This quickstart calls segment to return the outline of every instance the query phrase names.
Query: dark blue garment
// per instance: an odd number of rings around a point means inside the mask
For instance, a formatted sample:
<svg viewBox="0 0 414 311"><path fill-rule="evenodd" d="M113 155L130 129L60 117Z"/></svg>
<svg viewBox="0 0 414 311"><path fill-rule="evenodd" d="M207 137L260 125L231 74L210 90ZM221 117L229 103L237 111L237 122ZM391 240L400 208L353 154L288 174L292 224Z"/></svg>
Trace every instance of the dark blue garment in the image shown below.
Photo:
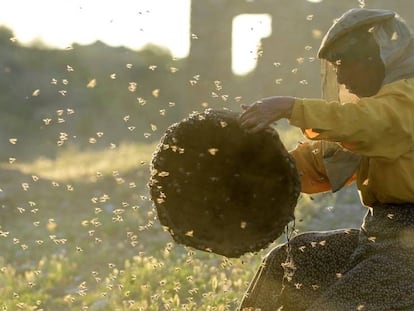
<svg viewBox="0 0 414 311"><path fill-rule="evenodd" d="M241 310L282 311L338 311L361 310L367 311L414 310L414 204L405 204L401 205L377 205L368 212L360 229L348 229L332 231L303 233L295 237L288 243L277 247L266 256L247 292L241 306Z"/></svg>

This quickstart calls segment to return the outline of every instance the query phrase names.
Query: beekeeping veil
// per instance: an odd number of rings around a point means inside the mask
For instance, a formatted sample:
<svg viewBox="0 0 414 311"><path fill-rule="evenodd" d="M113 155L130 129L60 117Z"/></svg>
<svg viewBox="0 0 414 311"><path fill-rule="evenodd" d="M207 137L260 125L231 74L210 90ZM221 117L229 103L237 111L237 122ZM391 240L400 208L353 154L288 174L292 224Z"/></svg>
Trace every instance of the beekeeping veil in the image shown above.
<svg viewBox="0 0 414 311"><path fill-rule="evenodd" d="M382 84L387 84L397 80L414 76L414 44L412 32L402 18L396 13L390 10L355 8L348 11L335 21L328 31L323 39L317 56L322 60L322 95L326 100L343 102L356 101L357 97L347 92L345 88L337 83L336 75L333 64L336 61L341 61L342 56L347 57L357 57L359 53L367 43L359 30L364 30L372 34L374 41L379 46L380 57L385 69L385 77ZM359 162L359 156L355 155L344 149L339 148L329 143L325 143L323 151L326 169L334 191L340 189L354 172Z"/></svg>
<svg viewBox="0 0 414 311"><path fill-rule="evenodd" d="M380 56L385 68L385 76L383 84L390 83L397 80L413 76L414 70L414 45L413 34L403 19L395 12L388 10L357 8L348 11L335 21L328 31L323 39L317 56L322 60L322 95L329 100L336 100L342 98L338 92L341 88L336 81L336 76L332 66L328 63L338 60L338 55L344 55L358 52L365 42L361 42L353 33L360 29L365 29L372 34L374 39L380 50Z"/></svg>

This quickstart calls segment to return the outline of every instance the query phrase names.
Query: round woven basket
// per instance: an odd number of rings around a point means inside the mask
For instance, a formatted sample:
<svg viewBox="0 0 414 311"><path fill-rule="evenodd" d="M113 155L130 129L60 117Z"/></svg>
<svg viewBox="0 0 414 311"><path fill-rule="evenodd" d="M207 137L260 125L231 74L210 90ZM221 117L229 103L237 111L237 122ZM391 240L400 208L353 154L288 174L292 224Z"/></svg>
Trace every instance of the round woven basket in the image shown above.
<svg viewBox="0 0 414 311"><path fill-rule="evenodd" d="M259 133L251 134L240 128L238 120L240 114L225 110L209 110L192 114L180 122L169 127L158 145L151 162L151 175L149 183L151 198L155 205L160 223L167 228L174 240L178 243L229 257L239 257L248 252L256 252L266 247L283 233L285 227L294 217L294 210L300 190L300 180L293 160L281 142L276 131L270 128Z"/></svg>

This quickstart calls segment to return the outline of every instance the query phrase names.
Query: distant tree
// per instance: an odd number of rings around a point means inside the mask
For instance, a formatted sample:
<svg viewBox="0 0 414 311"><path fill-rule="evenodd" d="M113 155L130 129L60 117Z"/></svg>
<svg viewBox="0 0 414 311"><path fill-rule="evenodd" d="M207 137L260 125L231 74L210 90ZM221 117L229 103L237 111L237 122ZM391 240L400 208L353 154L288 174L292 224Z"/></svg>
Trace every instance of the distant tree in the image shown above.
<svg viewBox="0 0 414 311"><path fill-rule="evenodd" d="M11 38L15 37L14 36L14 33L9 28L2 26L0 26L0 44L3 44L5 42L9 42Z"/></svg>

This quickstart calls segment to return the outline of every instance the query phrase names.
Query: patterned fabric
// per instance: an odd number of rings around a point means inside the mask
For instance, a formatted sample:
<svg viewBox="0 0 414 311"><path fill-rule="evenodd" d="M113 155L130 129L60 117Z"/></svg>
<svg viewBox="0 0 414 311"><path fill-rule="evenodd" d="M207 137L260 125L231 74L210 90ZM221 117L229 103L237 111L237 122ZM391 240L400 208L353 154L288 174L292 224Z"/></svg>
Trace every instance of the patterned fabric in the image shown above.
<svg viewBox="0 0 414 311"><path fill-rule="evenodd" d="M298 235L288 243L278 246L265 257L242 302L240 310L247 311L301 311L341 311L358 310L369 311L414 310L414 204L397 205L385 205L377 206L368 212L360 230L350 229L322 232L311 232Z"/></svg>

